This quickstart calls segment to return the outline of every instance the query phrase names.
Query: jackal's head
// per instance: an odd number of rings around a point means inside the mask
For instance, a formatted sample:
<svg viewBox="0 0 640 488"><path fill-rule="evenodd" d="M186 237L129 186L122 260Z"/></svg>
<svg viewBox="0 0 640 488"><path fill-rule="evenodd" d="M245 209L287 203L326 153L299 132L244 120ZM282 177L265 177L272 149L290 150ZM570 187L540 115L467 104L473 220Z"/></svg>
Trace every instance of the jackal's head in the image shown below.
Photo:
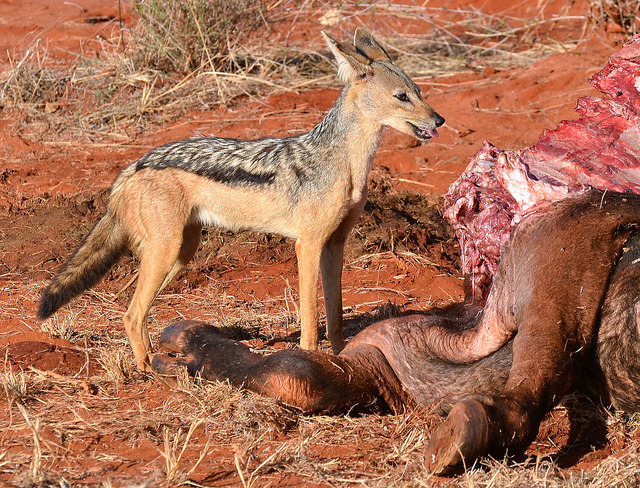
<svg viewBox="0 0 640 488"><path fill-rule="evenodd" d="M403 70L394 63L386 51L366 29L360 27L355 31L354 49L335 40L323 32L322 33L338 63L338 75L345 82L350 84L355 96L354 101L356 105L366 117L423 140L439 136L436 128L445 123L444 118L434 111L423 99L420 88L411 80Z"/></svg>

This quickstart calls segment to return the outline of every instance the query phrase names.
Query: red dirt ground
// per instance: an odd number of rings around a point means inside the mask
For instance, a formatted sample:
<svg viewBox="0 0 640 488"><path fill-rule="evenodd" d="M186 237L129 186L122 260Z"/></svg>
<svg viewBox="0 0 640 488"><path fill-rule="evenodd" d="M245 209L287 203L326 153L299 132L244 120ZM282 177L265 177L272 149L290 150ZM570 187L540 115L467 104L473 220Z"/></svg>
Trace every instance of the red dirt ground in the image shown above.
<svg viewBox="0 0 640 488"><path fill-rule="evenodd" d="M100 366L79 341L51 338L34 317L40 289L102 212L107 188L121 169L156 145L202 133L244 138L288 135L311 129L329 109L340 89L337 79L334 88L275 94L259 100L244 97L214 111L194 112L125 140L102 134L92 143L78 142L52 133L38 139L28 137L28 129L15 124L15 113L0 108L0 352L5 358L5 369L35 369L80 381L89 396L92 375ZM559 120L572 118L577 97L597 94L586 81L624 41L622 34L601 29L587 37L577 50L553 55L525 68L473 70L441 78L418 80L432 106L448 120L438 138L423 145L390 129L385 133L375 161L374 178L387 174L395 191L410 190L437 202L485 139L502 148L518 148L534 143L543 128L553 128ZM298 283L293 246L276 238L250 239L230 246L221 243L214 258L200 251L193 263L156 302L150 326L154 338L171 319L183 317L215 320L234 315L235 308L273 314L294 309ZM5 69L39 39L55 63L66 63L101 51L101 38L110 38L118 28L117 22L87 23L87 18L118 17L118 1L79 0L75 2L22 1L0 0L0 69ZM398 258L393 251L374 253L370 259L359 260L357 245L351 244L343 280L345 310L350 321L388 302L418 311L461 298L461 281L448 262L428 263ZM94 484L109 478L124 484L154 479L150 465L162 466L156 445L148 440L131 443L125 438L95 439L95 446L69 442L61 452L85 452L89 460L83 483ZM124 263L92 292L73 302L70 308L85 328L119 339L125 335L120 325L134 266ZM21 473L3 468L24 459L19 470L28 471L31 447L15 445L16 429L10 428L0 434L0 482L13 486ZM172 402L173 392L145 378L118 392L119 399L150 411L165 402ZM298 23L292 32L289 25L270 25L268 34L275 42L286 39L289 44L309 43L321 51L321 8L315 18ZM438 0L429 6L472 7L491 13L532 17L540 9L537 0L484 2ZM361 22L384 35L385 28L417 33L425 27L400 18L386 17L383 23L365 14L328 29L338 37L352 31ZM232 453L220 447L210 455L218 464L201 467L212 485L239 484ZM537 446L566 443L568 425L561 413L559 421L547 420ZM607 444L602 449L567 464L574 467L587 467L616 449ZM293 347L289 338L253 339L254 347ZM10 426L18 410L0 407L1 424ZM119 456L120 462L90 462L96 454ZM270 481L274 484L296 484L282 474ZM576 2L571 13L585 13L587 2ZM565 2L546 2L548 14ZM208 307L207 295L225 298ZM321 458L341 455L339 449L322 453ZM215 468L227 472L213 484ZM87 415L101 415L98 407L91 410ZM99 316L96 308L84 309L100 301ZM111 347L126 347L121 340ZM51 443L62 443L51 434Z"/></svg>

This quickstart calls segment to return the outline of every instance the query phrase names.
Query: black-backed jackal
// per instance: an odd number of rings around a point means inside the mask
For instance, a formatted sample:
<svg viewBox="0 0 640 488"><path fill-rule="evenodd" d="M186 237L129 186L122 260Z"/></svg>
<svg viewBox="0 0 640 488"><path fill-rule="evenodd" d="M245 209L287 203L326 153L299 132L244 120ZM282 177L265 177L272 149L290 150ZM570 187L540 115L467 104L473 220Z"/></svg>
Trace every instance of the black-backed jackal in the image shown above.
<svg viewBox="0 0 640 488"><path fill-rule="evenodd" d="M198 246L203 225L215 225L230 229L249 229L280 234L294 239L299 271L301 326L301 347L308 349L317 349L318 337L317 281L321 273L324 294L328 337L335 353L343 349L341 280L345 240L363 210L367 197L367 176L383 130L387 125L423 140L439 135L435 129L445 122L422 98L420 88L399 68L369 32L360 28L356 30L354 49L323 34L338 63L338 75L346 84L331 110L319 124L308 133L281 139L270 138L248 141L211 137L174 142L156 148L123 170L114 183L105 214L43 292L38 312L39 318L46 318L76 295L94 285L125 251L131 248L140 258L138 284L123 320L138 366L144 370L148 369L151 346L146 324L146 319L151 303L172 278L190 261Z"/></svg>

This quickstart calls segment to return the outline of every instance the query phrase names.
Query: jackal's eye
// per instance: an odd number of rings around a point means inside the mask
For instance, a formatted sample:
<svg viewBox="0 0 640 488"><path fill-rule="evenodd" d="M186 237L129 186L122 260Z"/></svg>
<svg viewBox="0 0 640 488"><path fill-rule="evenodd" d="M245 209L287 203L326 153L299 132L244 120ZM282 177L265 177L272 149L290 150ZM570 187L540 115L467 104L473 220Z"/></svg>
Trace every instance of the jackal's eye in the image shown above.
<svg viewBox="0 0 640 488"><path fill-rule="evenodd" d="M401 93L396 94L393 96L399 100L399 101L404 102L409 102L409 98L407 94L403 92Z"/></svg>

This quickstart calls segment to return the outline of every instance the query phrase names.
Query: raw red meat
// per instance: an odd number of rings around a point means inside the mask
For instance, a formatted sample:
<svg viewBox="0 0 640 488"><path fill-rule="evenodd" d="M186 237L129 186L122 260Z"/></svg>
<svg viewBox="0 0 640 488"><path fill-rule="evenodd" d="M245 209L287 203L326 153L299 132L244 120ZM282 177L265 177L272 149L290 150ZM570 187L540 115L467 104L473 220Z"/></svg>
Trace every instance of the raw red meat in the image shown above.
<svg viewBox="0 0 640 488"><path fill-rule="evenodd" d="M485 141L464 172L452 185L445 196L444 215L453 225L460 242L462 258L462 267L473 301L481 303L486 299L500 256L500 250L514 226L529 213L551 202L594 188L621 192L628 191L640 194L640 35L636 35L626 43L590 81L607 98L585 97L579 99L576 110L580 116L578 120L562 121L555 130L545 130L535 145L515 151L503 151Z"/></svg>

